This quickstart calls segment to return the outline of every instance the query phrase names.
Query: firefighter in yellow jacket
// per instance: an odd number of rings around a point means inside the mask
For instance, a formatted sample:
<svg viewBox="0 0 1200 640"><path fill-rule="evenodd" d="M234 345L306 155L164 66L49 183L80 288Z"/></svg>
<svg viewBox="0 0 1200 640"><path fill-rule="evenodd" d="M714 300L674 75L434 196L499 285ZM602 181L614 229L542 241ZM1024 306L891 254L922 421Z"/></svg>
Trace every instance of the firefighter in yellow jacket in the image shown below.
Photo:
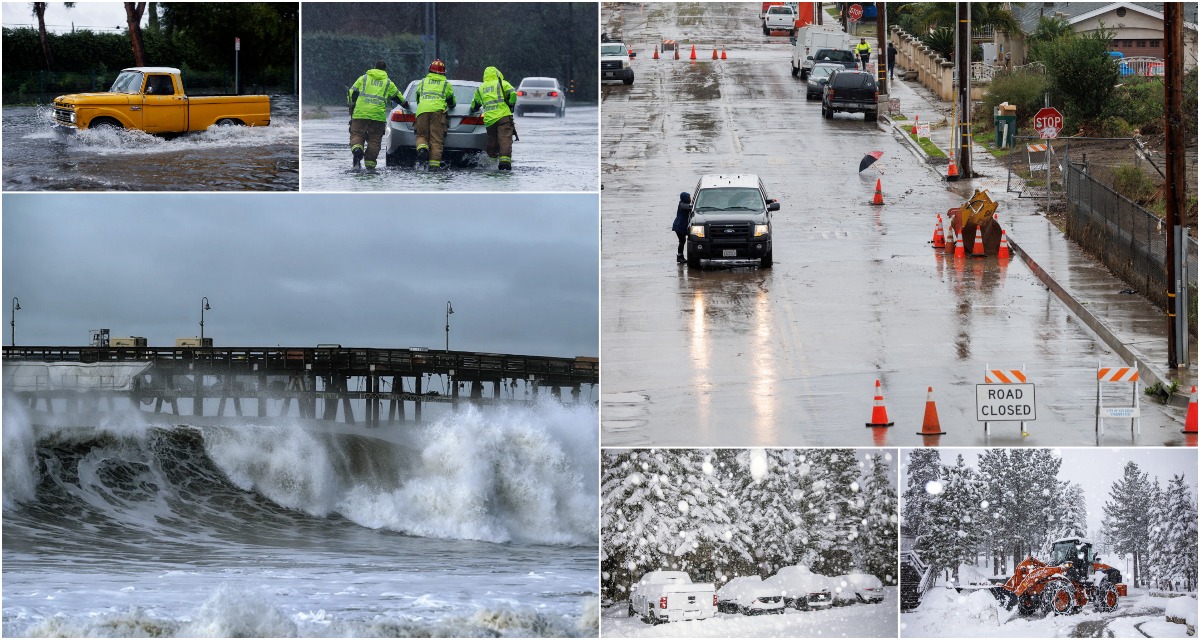
<svg viewBox="0 0 1200 640"><path fill-rule="evenodd" d="M427 161L430 170L440 170L444 139L447 128L447 112L456 106L454 90L445 76L446 71L444 61L436 59L429 65L429 72L425 78L421 80L417 89L417 104L415 124L416 142L417 161Z"/></svg>
<svg viewBox="0 0 1200 640"><path fill-rule="evenodd" d="M357 170L365 156L366 168L375 169L382 139L386 129L386 120L390 103L395 102L407 109L408 103L398 88L387 76L385 62L381 59L375 63L375 68L369 70L352 85L348 95L348 104L351 116L350 129L350 144L353 157L353 165Z"/></svg>
<svg viewBox="0 0 1200 640"><path fill-rule="evenodd" d="M512 142L515 132L512 111L517 99L516 91L505 79L497 68L489 66L484 71L482 84L476 90L471 105L471 112L482 109L482 116L488 133L487 154L489 158L498 158L498 168L502 171L511 171Z"/></svg>

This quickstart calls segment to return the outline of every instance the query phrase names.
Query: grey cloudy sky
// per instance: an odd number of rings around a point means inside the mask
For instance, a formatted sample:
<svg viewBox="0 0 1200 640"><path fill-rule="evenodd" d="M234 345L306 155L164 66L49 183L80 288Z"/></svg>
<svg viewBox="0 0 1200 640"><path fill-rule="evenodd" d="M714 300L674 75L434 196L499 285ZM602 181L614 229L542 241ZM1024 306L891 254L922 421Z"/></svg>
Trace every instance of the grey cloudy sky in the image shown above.
<svg viewBox="0 0 1200 640"><path fill-rule="evenodd" d="M74 8L68 9L60 2L48 3L45 15L47 30L56 33L70 32L74 28L80 30L89 29L95 31L123 31L126 26L126 16L123 2L75 2ZM5 27L37 27L37 21L29 2L4 2L2 20ZM144 14L142 20L143 27L148 23L148 14Z"/></svg>
<svg viewBox="0 0 1200 640"><path fill-rule="evenodd" d="M594 194L558 195L496 194L487 195L155 194L11 194L3 196L3 329L10 329L12 296L20 299L16 331L18 345L84 345L92 328L109 328L114 336L144 336L151 346L173 345L176 338L199 335L201 297L208 296L212 309L205 313L205 333L218 346L308 346L325 343L367 347L444 347L445 302L452 301L450 348L456 350L573 357L598 355L598 197Z"/></svg>
<svg viewBox="0 0 1200 640"><path fill-rule="evenodd" d="M1103 505L1108 500L1112 484L1120 479L1128 462L1135 462L1143 473L1148 473L1152 481L1156 476L1164 489L1175 473L1184 475L1194 500L1196 495L1198 453L1193 447L1170 448L1126 447L1122 448L1067 448L1057 449L1063 461L1058 474L1059 480L1068 480L1082 486L1087 504L1089 536L1098 540L1101 524L1104 518ZM978 458L986 449L940 449L942 464L954 465L957 455L962 454L967 465L978 469ZM1118 437L1119 428L1108 424L1108 433L1114 438ZM904 453L904 461L907 465L908 454ZM907 486L907 480L902 478L902 485Z"/></svg>

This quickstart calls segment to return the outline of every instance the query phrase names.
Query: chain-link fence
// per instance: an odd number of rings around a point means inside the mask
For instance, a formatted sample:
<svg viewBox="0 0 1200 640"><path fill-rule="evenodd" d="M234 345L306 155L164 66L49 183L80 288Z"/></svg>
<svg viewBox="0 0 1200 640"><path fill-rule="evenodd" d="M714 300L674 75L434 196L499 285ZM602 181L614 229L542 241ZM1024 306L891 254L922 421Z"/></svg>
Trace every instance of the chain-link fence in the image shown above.
<svg viewBox="0 0 1200 640"><path fill-rule="evenodd" d="M96 69L91 71L69 72L54 72L42 70L26 71L7 71L3 73L3 103L8 104L49 104L56 96L74 93L107 91L121 70ZM231 71L205 72L182 69L181 73L185 91L191 96L214 95L228 95L234 93L234 75ZM294 83L289 70L271 70L249 77L243 73L239 80L244 95L293 93Z"/></svg>
<svg viewBox="0 0 1200 640"><path fill-rule="evenodd" d="M1158 217L1115 191L1103 182L1102 178L1089 174L1087 166L1070 161L1065 163L1068 236L1092 254L1099 257L1111 271L1164 310L1167 304L1166 234L1170 232ZM1175 251L1186 251L1188 269L1187 286L1189 290L1188 300L1195 301L1197 288L1197 239L1190 237ZM1193 303L1188 310L1190 333L1196 334L1196 311Z"/></svg>

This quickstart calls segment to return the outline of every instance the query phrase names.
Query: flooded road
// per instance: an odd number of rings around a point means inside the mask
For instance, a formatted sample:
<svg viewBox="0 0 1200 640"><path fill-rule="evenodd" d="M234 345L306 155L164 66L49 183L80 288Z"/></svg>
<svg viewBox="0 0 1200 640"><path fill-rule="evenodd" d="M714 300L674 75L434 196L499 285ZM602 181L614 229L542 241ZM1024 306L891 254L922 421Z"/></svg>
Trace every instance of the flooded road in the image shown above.
<svg viewBox="0 0 1200 640"><path fill-rule="evenodd" d="M339 116L326 119L305 119L303 123L303 157L304 169L303 190L308 191L505 191L596 191L598 187L597 147L598 111L596 107L569 105L563 118L537 114L514 118L520 139L513 144L513 168L511 172L498 172L485 156L478 167L451 167L444 172L431 174L424 171L383 166L387 136L379 157L379 168L376 172L352 171L348 140L348 119Z"/></svg>
<svg viewBox="0 0 1200 640"><path fill-rule="evenodd" d="M634 85L606 84L602 92L602 276L603 446L919 446L926 443L919 434L929 385L933 387L946 445L1036 446L1095 445L1096 364L1117 365L1122 361L1052 295L1019 259L956 259L930 247L936 215L964 202L882 126L844 112L823 120L818 101L806 101L802 82L791 76L787 37L762 37L756 5L672 4L624 5L623 16L605 5L602 15L607 33L618 33L637 50ZM670 229L680 191L692 191L701 174L757 173L782 209L774 214L774 267L709 265L691 269L675 263L675 238ZM1024 437L1017 422L992 423L988 436L976 418L976 388L987 369L1023 369L1036 388L1037 420L1027 424ZM1107 420L1103 445L1183 444L1181 410L1142 399L1142 434L1134 441L1127 420ZM697 46L698 62L650 58L659 38L723 44L729 60L711 61L712 44ZM876 379L881 380L891 429L869 429ZM1129 406L1131 391L1125 386L1106 390L1105 405ZM858 161L870 150L883 150L882 160L859 174ZM999 221L1033 214L1033 207L1004 206ZM885 205L869 205L879 179Z"/></svg>
<svg viewBox="0 0 1200 640"><path fill-rule="evenodd" d="M135 131L84 130L71 135L54 132L50 107L3 107L3 157L4 191L61 190L153 191L199 190L210 191L298 190L299 184L297 101L295 96L271 96L272 121L269 127L217 127L168 139Z"/></svg>

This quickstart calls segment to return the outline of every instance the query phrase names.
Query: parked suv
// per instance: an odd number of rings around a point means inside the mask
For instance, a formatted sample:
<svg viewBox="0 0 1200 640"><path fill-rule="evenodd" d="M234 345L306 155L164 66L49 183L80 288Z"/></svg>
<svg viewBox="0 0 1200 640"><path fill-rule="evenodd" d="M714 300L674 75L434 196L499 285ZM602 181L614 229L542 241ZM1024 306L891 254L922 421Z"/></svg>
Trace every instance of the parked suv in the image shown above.
<svg viewBox="0 0 1200 640"><path fill-rule="evenodd" d="M701 177L693 192L687 244L687 262L690 268L699 266L701 260L758 259L763 268L771 267L773 262L771 213L780 209L778 201L767 197L762 181L755 174L722 175L710 174Z"/></svg>
<svg viewBox="0 0 1200 640"><path fill-rule="evenodd" d="M834 72L826 83L822 99L822 115L827 119L831 119L835 113L839 111L864 113L866 121L876 121L878 116L878 94L876 80L871 72L847 69Z"/></svg>

